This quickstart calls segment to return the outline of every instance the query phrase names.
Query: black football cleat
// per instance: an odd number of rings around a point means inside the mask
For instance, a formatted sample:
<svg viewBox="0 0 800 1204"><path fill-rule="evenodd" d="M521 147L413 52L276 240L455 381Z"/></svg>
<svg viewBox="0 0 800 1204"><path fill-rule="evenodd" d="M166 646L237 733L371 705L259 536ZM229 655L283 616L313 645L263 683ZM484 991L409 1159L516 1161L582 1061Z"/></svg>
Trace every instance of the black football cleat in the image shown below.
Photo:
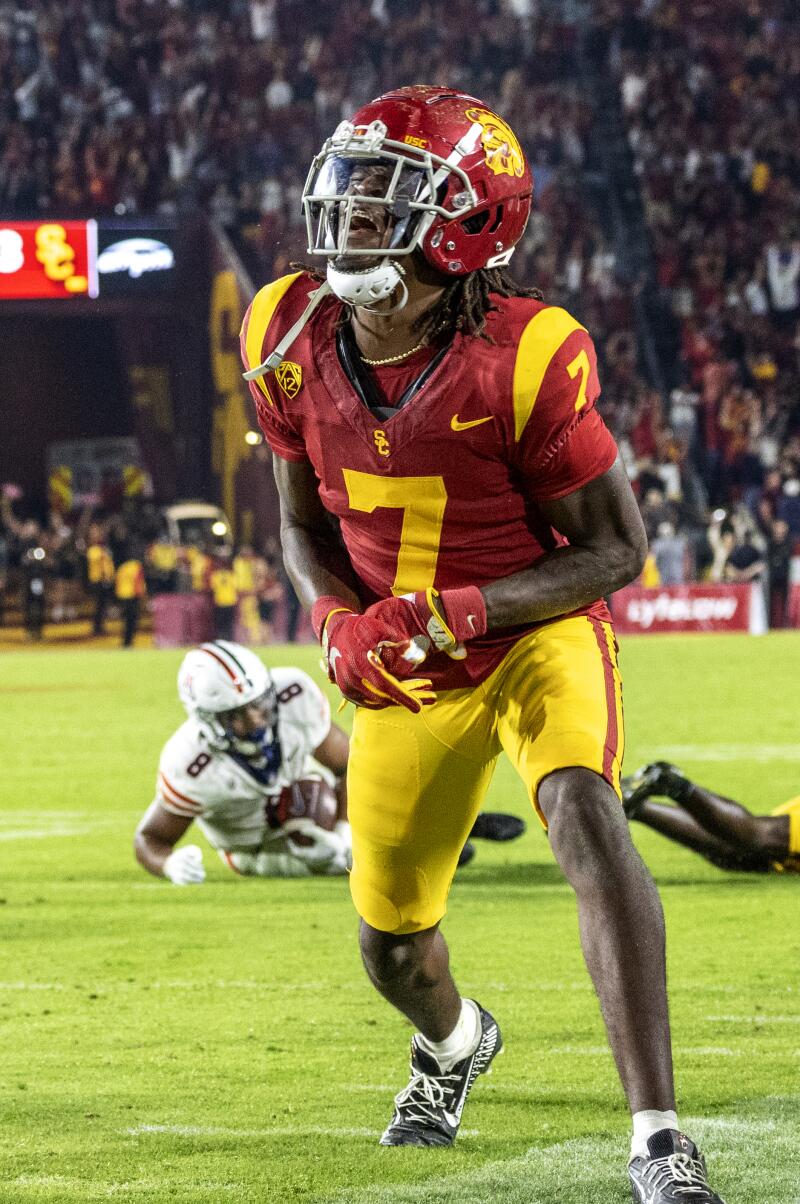
<svg viewBox="0 0 800 1204"><path fill-rule="evenodd" d="M623 808L628 819L635 819L642 804L651 796L666 797L678 802L692 784L679 768L665 761L657 761L646 765L637 770L633 775L623 778L621 783Z"/></svg>
<svg viewBox="0 0 800 1204"><path fill-rule="evenodd" d="M476 1050L446 1072L442 1071L436 1060L422 1049L416 1036L411 1039L410 1083L395 1097L395 1110L391 1121L380 1140L382 1146L451 1146L456 1138L464 1105L473 1083L480 1074L491 1072L491 1062L503 1049L501 1033L493 1017L478 1004L481 1032Z"/></svg>
<svg viewBox="0 0 800 1204"><path fill-rule="evenodd" d="M497 842L506 842L516 839L526 831L526 824L522 819L510 814L498 812L481 812L477 817L470 833L470 838L477 838Z"/></svg>
<svg viewBox="0 0 800 1204"><path fill-rule="evenodd" d="M725 1204L725 1202L708 1184L705 1160L695 1144L683 1133L670 1129L663 1129L648 1138L648 1158L639 1156L631 1160L628 1168L632 1186L634 1204Z"/></svg>
<svg viewBox="0 0 800 1204"><path fill-rule="evenodd" d="M461 868L471 862L474 858L476 854L475 846L469 841L467 841L460 852L457 864L457 868Z"/></svg>

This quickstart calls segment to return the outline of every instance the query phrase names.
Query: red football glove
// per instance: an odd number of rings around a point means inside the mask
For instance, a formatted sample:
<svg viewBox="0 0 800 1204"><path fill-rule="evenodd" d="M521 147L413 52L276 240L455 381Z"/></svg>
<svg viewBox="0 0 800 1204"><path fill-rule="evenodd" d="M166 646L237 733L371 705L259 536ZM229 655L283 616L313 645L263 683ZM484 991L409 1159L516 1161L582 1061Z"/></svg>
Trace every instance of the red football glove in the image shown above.
<svg viewBox="0 0 800 1204"><path fill-rule="evenodd" d="M487 628L487 617L484 599L478 588L472 586L439 592L433 588L383 600L370 606L363 617L379 623L384 630L377 648L386 666L398 676L403 677L424 661L430 651L442 651L454 659L463 659L466 655L465 641L484 634Z"/></svg>
<svg viewBox="0 0 800 1204"><path fill-rule="evenodd" d="M324 597L316 602L312 611L312 625L322 643L329 679L337 685L345 697L358 705L377 710L396 703L415 713L437 700L429 679L411 678L401 681L386 669L381 658L379 646L385 633L384 626L365 615L358 614L338 598Z"/></svg>

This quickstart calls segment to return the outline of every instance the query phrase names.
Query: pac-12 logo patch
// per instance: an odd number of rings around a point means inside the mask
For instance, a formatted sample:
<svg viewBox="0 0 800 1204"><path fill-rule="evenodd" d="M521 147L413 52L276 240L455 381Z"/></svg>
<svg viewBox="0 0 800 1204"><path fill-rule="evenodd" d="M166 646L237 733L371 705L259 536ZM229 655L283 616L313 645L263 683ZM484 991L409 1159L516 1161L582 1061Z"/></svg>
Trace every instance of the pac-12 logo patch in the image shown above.
<svg viewBox="0 0 800 1204"><path fill-rule="evenodd" d="M275 376L282 390L291 399L297 396L302 384L302 369L300 365L284 359L275 371Z"/></svg>
<svg viewBox="0 0 800 1204"><path fill-rule="evenodd" d="M524 157L520 144L508 124L489 110L481 108L469 108L465 114L470 121L479 123L482 127L481 141L487 165L494 174L507 174L511 176L523 177L525 169Z"/></svg>

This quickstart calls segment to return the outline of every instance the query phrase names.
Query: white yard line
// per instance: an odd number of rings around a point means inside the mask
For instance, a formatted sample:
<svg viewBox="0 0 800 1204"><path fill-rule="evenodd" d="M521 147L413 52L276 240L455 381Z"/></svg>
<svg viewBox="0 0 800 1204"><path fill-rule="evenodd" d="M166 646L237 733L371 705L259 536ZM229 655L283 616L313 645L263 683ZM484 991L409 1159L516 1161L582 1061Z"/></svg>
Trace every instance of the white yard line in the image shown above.
<svg viewBox="0 0 800 1204"><path fill-rule="evenodd" d="M156 1135L161 1134L190 1137L215 1137L249 1139L251 1138L313 1136L340 1138L378 1138L382 1130L370 1128L346 1127L330 1127L314 1125L278 1126L255 1129L240 1129L212 1126L196 1126L153 1124L143 1124L123 1130L128 1136Z"/></svg>
<svg viewBox="0 0 800 1204"><path fill-rule="evenodd" d="M248 1139L299 1137L360 1138L378 1139L383 1129L364 1127L332 1127L316 1125L275 1126L256 1129L237 1129L218 1126L202 1126L151 1124L142 1124L128 1128L123 1131L126 1135L134 1137L153 1135L163 1135L193 1137L214 1137ZM478 1136L478 1129L461 1129L461 1136Z"/></svg>
<svg viewBox="0 0 800 1204"><path fill-rule="evenodd" d="M723 1023L744 1023L757 1025L774 1024L800 1024L800 1014L786 1015L774 1015L758 1013L740 1014L708 1015L703 1018L708 1022Z"/></svg>
<svg viewBox="0 0 800 1204"><path fill-rule="evenodd" d="M739 760L762 763L777 762L800 762L800 743L775 744L714 743L704 744L693 743L655 746L646 746L640 754L643 760L665 760L679 763L683 761L706 762L725 762Z"/></svg>

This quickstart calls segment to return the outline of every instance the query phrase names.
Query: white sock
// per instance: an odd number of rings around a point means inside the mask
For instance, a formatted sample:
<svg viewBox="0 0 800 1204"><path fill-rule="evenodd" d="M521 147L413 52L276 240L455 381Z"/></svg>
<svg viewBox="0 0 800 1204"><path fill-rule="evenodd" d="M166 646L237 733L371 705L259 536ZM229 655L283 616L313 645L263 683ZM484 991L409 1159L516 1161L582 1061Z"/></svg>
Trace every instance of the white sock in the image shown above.
<svg viewBox="0 0 800 1204"><path fill-rule="evenodd" d="M649 1153L647 1146L648 1138L657 1132L666 1129L678 1130L677 1115L675 1111L644 1110L633 1114L633 1133L631 1147L631 1159L638 1157L648 1157Z"/></svg>
<svg viewBox="0 0 800 1204"><path fill-rule="evenodd" d="M471 999L462 999L460 1015L455 1027L448 1037L439 1042L430 1041L421 1034L417 1036L418 1043L426 1053L432 1054L443 1072L450 1070L455 1064L472 1053L477 1047L480 1035L480 1023L477 1005Z"/></svg>

